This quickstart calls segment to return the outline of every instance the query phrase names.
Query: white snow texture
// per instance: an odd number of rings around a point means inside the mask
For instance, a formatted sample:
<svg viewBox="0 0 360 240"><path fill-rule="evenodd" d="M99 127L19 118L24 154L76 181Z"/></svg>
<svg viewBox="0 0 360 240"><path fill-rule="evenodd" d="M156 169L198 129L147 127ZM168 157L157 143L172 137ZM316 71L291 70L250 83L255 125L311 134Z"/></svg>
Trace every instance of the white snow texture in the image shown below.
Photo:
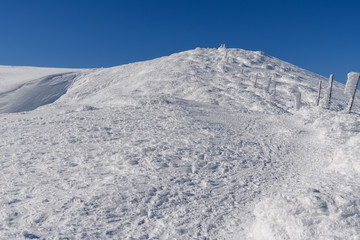
<svg viewBox="0 0 360 240"><path fill-rule="evenodd" d="M345 94L352 95L354 93L354 89L355 90L359 80L360 74L355 72L350 72L349 74L348 72L348 77L344 92Z"/></svg>
<svg viewBox="0 0 360 240"><path fill-rule="evenodd" d="M348 98L341 83L334 83L330 109L323 108L327 104L324 97L320 101L320 107L315 106L319 81L327 82L325 78L260 52L228 49L224 45L218 49L195 49L148 61L101 69L55 69L0 66L0 167L1 184L0 189L0 239L250 239L360 239L360 169L359 158L360 130L359 103L357 97L351 115L344 112Z"/></svg>

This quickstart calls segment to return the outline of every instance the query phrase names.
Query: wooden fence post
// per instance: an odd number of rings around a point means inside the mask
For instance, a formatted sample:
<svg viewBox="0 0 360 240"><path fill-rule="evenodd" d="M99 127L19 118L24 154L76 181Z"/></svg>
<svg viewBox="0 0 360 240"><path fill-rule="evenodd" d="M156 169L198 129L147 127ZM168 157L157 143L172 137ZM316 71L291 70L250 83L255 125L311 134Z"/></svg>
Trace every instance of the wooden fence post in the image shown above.
<svg viewBox="0 0 360 240"><path fill-rule="evenodd" d="M273 101L275 100L276 94L276 90L277 84L278 83L274 82L274 88L272 93L271 96L270 100Z"/></svg>
<svg viewBox="0 0 360 240"><path fill-rule="evenodd" d="M330 108L332 93L333 84L333 80L334 74L331 74L329 80L329 90L327 99L326 104L326 109L329 109Z"/></svg>
<svg viewBox="0 0 360 240"><path fill-rule="evenodd" d="M322 80L321 79L319 83L318 96L316 102L316 106L319 106L321 93L322 84Z"/></svg>
<svg viewBox="0 0 360 240"><path fill-rule="evenodd" d="M353 93L348 105L348 110L347 108L348 113L350 113L352 108L355 97L355 96L357 89L360 78L360 74L359 76L356 84L356 86Z"/></svg>
<svg viewBox="0 0 360 240"><path fill-rule="evenodd" d="M257 86L258 75L256 73L254 84L253 82L253 87L256 88Z"/></svg>
<svg viewBox="0 0 360 240"><path fill-rule="evenodd" d="M271 82L271 79L272 81L271 77L269 77L266 88L265 87L266 92L268 92L269 94Z"/></svg>
<svg viewBox="0 0 360 240"><path fill-rule="evenodd" d="M295 93L294 91L294 108L297 110L299 110L301 106L301 93L299 89L296 89Z"/></svg>

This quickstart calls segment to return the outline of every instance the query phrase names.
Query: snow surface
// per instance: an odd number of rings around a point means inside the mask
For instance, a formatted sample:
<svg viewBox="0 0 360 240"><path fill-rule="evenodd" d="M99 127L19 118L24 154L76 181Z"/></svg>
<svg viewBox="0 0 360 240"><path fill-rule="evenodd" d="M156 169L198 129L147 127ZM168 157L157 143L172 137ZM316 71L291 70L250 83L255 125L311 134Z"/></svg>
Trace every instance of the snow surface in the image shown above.
<svg viewBox="0 0 360 240"><path fill-rule="evenodd" d="M359 99L356 99L352 114L345 114L347 96L343 93L344 85L335 82L330 110L322 109L327 104L322 97L319 108L314 106L319 81L325 78L260 52L224 48L217 49L196 49L149 61L102 69L50 72L39 69L24 80L22 71L11 73L17 81L0 93L0 154L1 158L0 213L0 239L360 239L360 185L358 181L360 173L359 153L360 134ZM294 101L294 93L302 93L300 110ZM0 67L0 76L6 76L12 67Z"/></svg>
<svg viewBox="0 0 360 240"><path fill-rule="evenodd" d="M346 85L344 91L344 93L349 95L353 95L354 91L356 88L357 87L360 76L360 74L355 72L350 72L349 74L348 72L348 77Z"/></svg>

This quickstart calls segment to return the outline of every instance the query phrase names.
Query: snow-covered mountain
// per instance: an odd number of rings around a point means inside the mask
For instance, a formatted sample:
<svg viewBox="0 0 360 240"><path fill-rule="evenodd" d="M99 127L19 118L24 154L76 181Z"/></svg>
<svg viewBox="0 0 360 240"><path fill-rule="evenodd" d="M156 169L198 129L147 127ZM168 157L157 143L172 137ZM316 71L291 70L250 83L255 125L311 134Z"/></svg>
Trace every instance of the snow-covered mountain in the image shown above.
<svg viewBox="0 0 360 240"><path fill-rule="evenodd" d="M319 81L327 88L327 79L263 53L234 49L198 49L174 54L170 56L111 68L91 69L54 69L0 66L0 154L1 158L0 213L0 239L261 239L358 239L360 235L360 186L357 180L360 174L359 151L356 147L360 144L359 108L356 102L352 114L345 113L347 98L340 83L335 83L332 102L329 110L323 108L326 104L323 96L319 107L315 106ZM301 93L301 104L294 102Z"/></svg>

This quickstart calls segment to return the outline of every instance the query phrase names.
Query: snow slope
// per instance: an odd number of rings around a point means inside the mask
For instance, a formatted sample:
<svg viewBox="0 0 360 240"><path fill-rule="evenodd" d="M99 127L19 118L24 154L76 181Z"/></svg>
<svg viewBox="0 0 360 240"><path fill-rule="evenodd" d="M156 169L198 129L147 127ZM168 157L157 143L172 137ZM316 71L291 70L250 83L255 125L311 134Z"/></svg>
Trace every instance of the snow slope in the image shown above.
<svg viewBox="0 0 360 240"><path fill-rule="evenodd" d="M360 201L358 151L355 147L359 142L359 108L355 102L354 114L345 114L347 96L343 93L344 85L335 82L332 105L329 111L315 105L318 82L322 79L327 88L327 79L262 53L235 49L197 49L157 59L110 68L35 75L0 93L0 133L1 178L0 193L0 239L252 239L359 239ZM294 99L300 91L302 98L301 109L296 111ZM326 105L322 98L321 105Z"/></svg>

